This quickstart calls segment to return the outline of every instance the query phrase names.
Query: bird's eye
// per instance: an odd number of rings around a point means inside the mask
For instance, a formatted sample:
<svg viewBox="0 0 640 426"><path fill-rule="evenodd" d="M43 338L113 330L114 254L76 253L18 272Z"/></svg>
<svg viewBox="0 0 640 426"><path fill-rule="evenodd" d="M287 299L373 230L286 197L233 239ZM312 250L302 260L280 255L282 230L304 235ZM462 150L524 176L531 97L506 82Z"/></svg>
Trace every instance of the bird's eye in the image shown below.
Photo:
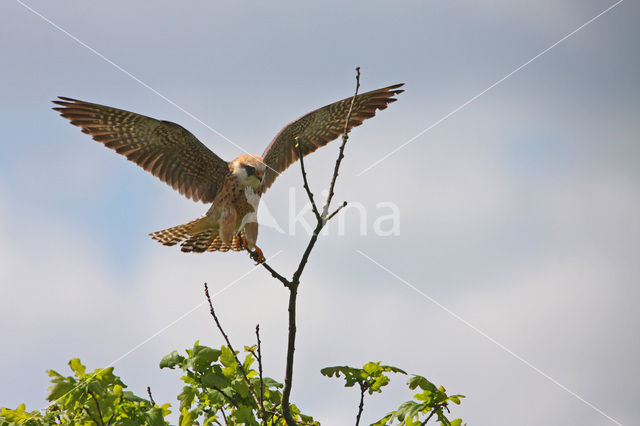
<svg viewBox="0 0 640 426"><path fill-rule="evenodd" d="M245 170L246 169L248 177L254 174L255 172L255 167L248 165L244 165Z"/></svg>

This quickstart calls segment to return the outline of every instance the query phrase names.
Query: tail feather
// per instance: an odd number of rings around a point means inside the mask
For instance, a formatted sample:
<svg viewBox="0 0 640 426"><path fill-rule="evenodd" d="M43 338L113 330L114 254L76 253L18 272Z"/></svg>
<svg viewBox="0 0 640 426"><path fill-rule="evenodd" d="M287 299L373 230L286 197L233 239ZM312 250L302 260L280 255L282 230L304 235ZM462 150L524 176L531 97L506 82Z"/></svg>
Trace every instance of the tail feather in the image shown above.
<svg viewBox="0 0 640 426"><path fill-rule="evenodd" d="M218 234L218 229L209 229L202 231L194 231L201 223L202 218L181 225L149 234L154 239L167 246L172 246L181 243L181 250L184 252L190 252L201 253L207 251L218 251L225 252L230 250L237 251L242 251L246 249L246 238L243 231L234 235L232 240L228 243L224 243Z"/></svg>
<svg viewBox="0 0 640 426"><path fill-rule="evenodd" d="M172 246L184 240L190 236L190 229L195 225L199 223L200 219L198 219L187 223L167 229L159 231L154 232L149 235L154 239L158 241L162 244L168 246Z"/></svg>
<svg viewBox="0 0 640 426"><path fill-rule="evenodd" d="M207 250L211 243L215 240L216 236L212 231L205 231L191 236L182 243L181 248L182 252L194 252L201 253Z"/></svg>

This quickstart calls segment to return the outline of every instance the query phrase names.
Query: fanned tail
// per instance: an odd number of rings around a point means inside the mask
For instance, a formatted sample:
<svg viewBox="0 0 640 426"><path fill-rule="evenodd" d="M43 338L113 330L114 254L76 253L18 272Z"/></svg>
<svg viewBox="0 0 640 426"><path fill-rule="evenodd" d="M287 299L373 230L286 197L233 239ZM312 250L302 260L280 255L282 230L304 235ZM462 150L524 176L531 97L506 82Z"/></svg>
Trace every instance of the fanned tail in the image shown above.
<svg viewBox="0 0 640 426"><path fill-rule="evenodd" d="M228 243L224 243L218 234L218 229L208 229L201 231L194 231L199 228L202 229L201 224L205 217L180 225L174 227L149 234L152 238L164 245L171 246L181 243L181 250L184 252L190 252L201 253L207 251L216 251L225 252L230 250L237 251L242 251L246 249L246 238L243 230L239 234L234 234L233 239Z"/></svg>
<svg viewBox="0 0 640 426"><path fill-rule="evenodd" d="M194 226L200 223L200 219L198 219L187 223L167 229L151 233L150 236L162 244L168 246L172 246L178 243L183 241L191 236L190 231Z"/></svg>

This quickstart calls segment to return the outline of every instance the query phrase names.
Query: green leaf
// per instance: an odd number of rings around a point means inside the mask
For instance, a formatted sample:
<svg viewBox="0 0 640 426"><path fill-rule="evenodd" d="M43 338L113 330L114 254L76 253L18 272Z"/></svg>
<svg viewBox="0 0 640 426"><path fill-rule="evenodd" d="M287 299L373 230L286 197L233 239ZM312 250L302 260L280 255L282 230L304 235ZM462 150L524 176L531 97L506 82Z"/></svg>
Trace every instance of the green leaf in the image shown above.
<svg viewBox="0 0 640 426"><path fill-rule="evenodd" d="M347 366L336 366L332 367L326 367L321 370L321 374L328 377L334 377L332 376L340 377L340 372L344 375L353 374L357 373L357 369Z"/></svg>
<svg viewBox="0 0 640 426"><path fill-rule="evenodd" d="M182 392L177 397L180 402L180 407L181 411L186 409L190 409L192 405L195 398L196 391L193 387L189 386L184 386Z"/></svg>
<svg viewBox="0 0 640 426"><path fill-rule="evenodd" d="M122 394L123 399L127 401L134 402L147 402L147 400L136 395L133 392L129 391L123 391Z"/></svg>
<svg viewBox="0 0 640 426"><path fill-rule="evenodd" d="M149 409L145 414L147 421L146 425L155 426L163 426L167 424L164 420L163 415L163 409L156 407Z"/></svg>
<svg viewBox="0 0 640 426"><path fill-rule="evenodd" d="M193 348L192 363L193 367L198 371L202 372L206 370L213 362L217 361L221 354L221 351L210 347L197 345Z"/></svg>
<svg viewBox="0 0 640 426"><path fill-rule="evenodd" d="M269 377L264 377L263 380L263 384L264 388L283 388L283 384L280 383L273 379ZM260 378L256 379L259 384L259 379Z"/></svg>
<svg viewBox="0 0 640 426"><path fill-rule="evenodd" d="M428 390L432 392L438 392L439 390L435 385L423 377L418 375L415 375L406 382L411 390L416 389L414 388L419 387L424 390Z"/></svg>
<svg viewBox="0 0 640 426"><path fill-rule="evenodd" d="M382 372L382 370L380 366L380 362L375 363L373 362L368 362L368 363L364 365L362 369L365 372L369 375Z"/></svg>
<svg viewBox="0 0 640 426"><path fill-rule="evenodd" d="M136 420L128 419L119 419L115 424L115 426L139 426L139 422L134 421Z"/></svg>
<svg viewBox="0 0 640 426"><path fill-rule="evenodd" d="M64 396L74 389L75 385L69 382L60 382L50 387L50 392L48 396L47 395L47 400L51 402L55 401Z"/></svg>
<svg viewBox="0 0 640 426"><path fill-rule="evenodd" d="M161 368L168 368L173 369L177 365L182 364L185 360L184 356L179 355L175 350L161 359L159 366Z"/></svg>
<svg viewBox="0 0 640 426"><path fill-rule="evenodd" d="M221 350L220 361L225 367L235 367L237 366L233 352L227 347L226 346L222 346Z"/></svg>
<svg viewBox="0 0 640 426"><path fill-rule="evenodd" d="M181 414L179 420L179 426L191 426L193 423L193 418L190 411L185 408L181 409Z"/></svg>
<svg viewBox="0 0 640 426"><path fill-rule="evenodd" d="M397 411L396 417L400 420L402 420L406 417L413 417L417 415L420 411L420 405L413 401L407 401L400 405Z"/></svg>
<svg viewBox="0 0 640 426"><path fill-rule="evenodd" d="M255 424L255 418L253 414L253 410L249 407L244 405L240 405L233 413L236 420L241 423L248 424Z"/></svg>
<svg viewBox="0 0 640 426"><path fill-rule="evenodd" d="M81 378L85 376L85 372L86 368L85 366L81 364L80 359L76 358L73 359L69 361L69 365L72 370L76 375L76 376Z"/></svg>
<svg viewBox="0 0 640 426"><path fill-rule="evenodd" d="M212 390L208 392L208 396L210 401L212 405L221 407L226 405L228 402L227 398L219 391L217 390Z"/></svg>
<svg viewBox="0 0 640 426"><path fill-rule="evenodd" d="M99 382L95 381L92 381L88 383L87 389L95 394L101 395L104 394L105 390L103 386Z"/></svg>
<svg viewBox="0 0 640 426"><path fill-rule="evenodd" d="M458 405L459 405L461 401L457 395L452 395L454 396L449 396L447 399L453 402Z"/></svg>
<svg viewBox="0 0 640 426"><path fill-rule="evenodd" d="M397 367L385 365L384 365L380 367L386 372L388 371L391 372L404 374L406 375L407 373L403 370Z"/></svg>
<svg viewBox="0 0 640 426"><path fill-rule="evenodd" d="M245 372L249 375L250 371L250 368L254 361L254 359L252 355L248 353L243 364L243 368Z"/></svg>
<svg viewBox="0 0 640 426"><path fill-rule="evenodd" d="M208 371L203 375L202 379L202 383L206 386L213 389L218 388L222 389L230 385L231 381L225 376L220 372L214 372Z"/></svg>
<svg viewBox="0 0 640 426"><path fill-rule="evenodd" d="M243 380L239 379L234 382L233 384L233 388L242 398L246 398L249 394L249 387Z"/></svg>
<svg viewBox="0 0 640 426"><path fill-rule="evenodd" d="M102 369L95 369L93 376L102 381L106 383L116 383L123 384L119 380L119 378L113 374L114 367L109 367Z"/></svg>

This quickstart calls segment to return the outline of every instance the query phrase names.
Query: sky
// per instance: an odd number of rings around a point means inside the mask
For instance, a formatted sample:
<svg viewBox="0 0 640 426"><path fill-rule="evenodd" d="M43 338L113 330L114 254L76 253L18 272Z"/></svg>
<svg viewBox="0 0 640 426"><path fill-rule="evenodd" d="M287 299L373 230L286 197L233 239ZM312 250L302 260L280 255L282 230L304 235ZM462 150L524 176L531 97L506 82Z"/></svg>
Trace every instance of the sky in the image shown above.
<svg viewBox="0 0 640 426"><path fill-rule="evenodd" d="M242 253L191 255L158 244L146 234L195 219L209 207L186 199L149 174L89 138L49 109L55 96L69 96L180 123L225 160L247 152L259 154L284 124L309 111L353 94L355 66L361 66L361 92L403 81L406 91L390 107L351 132L334 199L360 206L343 211L344 232L334 223L319 241L303 276L298 302L298 335L292 401L326 425L352 424L357 408L359 393L319 374L322 367L380 361L426 377L467 398L451 412L471 425L635 424L640 416L639 264L640 242L640 97L639 3L597 0L334 2L170 2L6 0L0 3L1 94L0 217L0 337L0 406L15 407L24 401L30 410L46 407L47 368L68 374L67 360L78 356L91 369L111 365L137 395L151 387L156 401L177 406L179 373L157 368L163 355L200 343L216 347L224 343L204 306L203 283L208 282L222 323L237 348L254 343L254 326L260 323L266 374L282 381L286 340L287 291ZM294 220L306 203L297 164L281 176L262 199L259 244L273 267L290 276L309 238L302 223ZM388 390L365 400L363 422L371 423L412 397L403 376L393 378ZM305 160L314 193L326 191L339 145L333 142ZM393 208L397 210L397 232L381 236L375 227Z"/></svg>

